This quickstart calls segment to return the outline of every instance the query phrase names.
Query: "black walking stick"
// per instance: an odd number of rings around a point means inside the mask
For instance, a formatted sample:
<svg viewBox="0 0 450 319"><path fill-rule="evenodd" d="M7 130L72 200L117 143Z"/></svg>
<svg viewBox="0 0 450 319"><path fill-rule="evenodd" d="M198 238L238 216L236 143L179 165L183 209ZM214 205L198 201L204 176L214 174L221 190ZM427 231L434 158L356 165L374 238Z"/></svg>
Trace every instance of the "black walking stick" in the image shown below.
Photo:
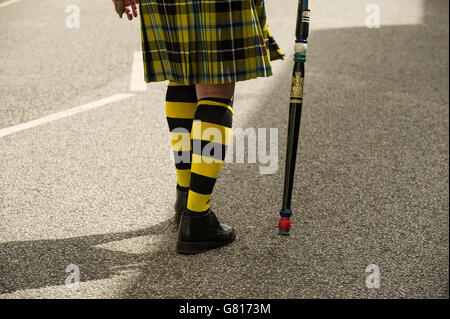
<svg viewBox="0 0 450 319"><path fill-rule="evenodd" d="M289 235L289 231L291 227L290 218L292 214L291 207L291 203L298 145L301 117L303 98L303 92L305 69L304 64L306 60L307 41L309 30L310 12L308 4L308 0L298 0L298 7L294 61L295 61L291 88L290 99L289 121L288 130L284 188L282 209L280 213L281 217L278 226L280 235Z"/></svg>

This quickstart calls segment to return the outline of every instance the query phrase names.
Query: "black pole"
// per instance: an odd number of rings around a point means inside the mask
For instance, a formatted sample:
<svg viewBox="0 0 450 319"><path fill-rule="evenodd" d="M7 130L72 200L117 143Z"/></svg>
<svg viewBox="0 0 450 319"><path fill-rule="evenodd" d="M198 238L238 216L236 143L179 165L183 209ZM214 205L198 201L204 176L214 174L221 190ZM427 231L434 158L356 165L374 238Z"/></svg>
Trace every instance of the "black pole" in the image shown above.
<svg viewBox="0 0 450 319"><path fill-rule="evenodd" d="M291 203L294 181L297 154L300 128L303 99L303 92L305 73L305 66L307 46L307 41L309 32L310 10L309 12L308 0L298 0L298 7L294 61L295 61L292 79L290 98L289 118L285 170L284 190L282 208L280 214L279 229L279 233L283 235L289 235L291 225L290 218L292 214L291 207Z"/></svg>

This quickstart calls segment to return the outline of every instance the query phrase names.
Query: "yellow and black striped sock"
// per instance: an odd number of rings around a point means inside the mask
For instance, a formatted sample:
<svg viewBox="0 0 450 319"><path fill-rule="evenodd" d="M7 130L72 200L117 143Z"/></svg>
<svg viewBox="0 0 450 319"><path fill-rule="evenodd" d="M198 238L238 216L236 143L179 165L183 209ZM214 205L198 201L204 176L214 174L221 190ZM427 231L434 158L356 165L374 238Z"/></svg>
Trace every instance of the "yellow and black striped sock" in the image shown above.
<svg viewBox="0 0 450 319"><path fill-rule="evenodd" d="M232 100L226 99L209 97L207 98L201 98L198 102L194 117L191 135L192 154L191 173L191 177L187 204L188 214L197 214L209 211L211 197L216 180L218 177L225 158L226 151L230 141L231 133L233 111L232 106Z"/></svg>
<svg viewBox="0 0 450 319"><path fill-rule="evenodd" d="M194 115L197 105L197 98L195 85L187 86L178 82L169 81L166 97L165 110L170 132L172 146L174 153L175 164L177 172L177 188L181 191L187 192L189 190L191 170L191 132Z"/></svg>

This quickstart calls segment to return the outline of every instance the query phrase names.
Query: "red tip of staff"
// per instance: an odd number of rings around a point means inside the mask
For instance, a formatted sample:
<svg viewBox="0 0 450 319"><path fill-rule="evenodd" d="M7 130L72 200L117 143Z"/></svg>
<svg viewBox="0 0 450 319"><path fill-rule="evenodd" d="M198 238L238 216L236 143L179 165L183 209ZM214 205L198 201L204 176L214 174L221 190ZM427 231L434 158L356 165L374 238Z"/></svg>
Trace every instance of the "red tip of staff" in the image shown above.
<svg viewBox="0 0 450 319"><path fill-rule="evenodd" d="M279 229L279 234L284 235L289 235L289 231L291 227L291 225L290 218L286 217L281 217L279 221L278 227Z"/></svg>

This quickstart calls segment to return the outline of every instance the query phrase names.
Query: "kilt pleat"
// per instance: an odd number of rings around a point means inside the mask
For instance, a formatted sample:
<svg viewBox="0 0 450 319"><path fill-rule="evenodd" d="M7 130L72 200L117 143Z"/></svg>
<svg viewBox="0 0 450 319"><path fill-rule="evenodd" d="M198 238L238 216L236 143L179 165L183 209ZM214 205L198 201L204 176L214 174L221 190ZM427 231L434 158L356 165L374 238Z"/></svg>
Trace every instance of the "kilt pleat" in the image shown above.
<svg viewBox="0 0 450 319"><path fill-rule="evenodd" d="M285 60L285 56L280 49L268 28L264 0L139 0L140 12L143 56L146 82L154 82L167 80L187 84L203 83L208 84L228 83L273 75L270 62L279 59Z"/></svg>

